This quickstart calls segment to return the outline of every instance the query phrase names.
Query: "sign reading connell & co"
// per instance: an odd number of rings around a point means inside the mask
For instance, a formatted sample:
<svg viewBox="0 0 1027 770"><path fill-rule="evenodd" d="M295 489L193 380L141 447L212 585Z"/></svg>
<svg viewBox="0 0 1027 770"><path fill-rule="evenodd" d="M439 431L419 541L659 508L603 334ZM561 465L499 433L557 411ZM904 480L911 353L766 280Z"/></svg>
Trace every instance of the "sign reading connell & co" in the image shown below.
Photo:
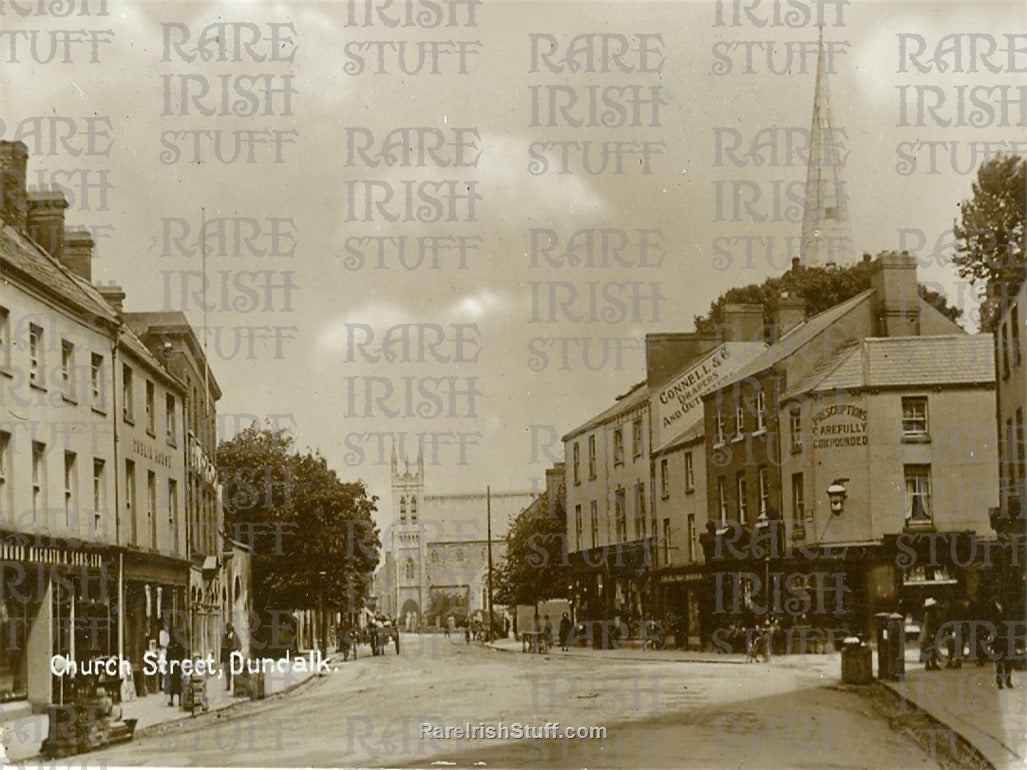
<svg viewBox="0 0 1027 770"><path fill-rule="evenodd" d="M703 416L702 397L717 387L738 369L750 361L764 349L763 343L739 342L724 343L702 358L697 363L681 372L659 388L650 401L653 418L654 445L681 434L701 420Z"/></svg>

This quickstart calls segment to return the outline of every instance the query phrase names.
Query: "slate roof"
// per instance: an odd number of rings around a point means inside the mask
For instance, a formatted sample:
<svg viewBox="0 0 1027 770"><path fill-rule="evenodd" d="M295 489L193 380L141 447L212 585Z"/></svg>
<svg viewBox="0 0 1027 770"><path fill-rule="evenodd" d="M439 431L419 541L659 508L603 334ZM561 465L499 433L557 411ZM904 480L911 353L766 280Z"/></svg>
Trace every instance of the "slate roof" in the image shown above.
<svg viewBox="0 0 1027 770"><path fill-rule="evenodd" d="M653 450L654 457L690 443L704 436L705 426L704 420L700 419L688 428L679 434L675 435Z"/></svg>
<svg viewBox="0 0 1027 770"><path fill-rule="evenodd" d="M838 304L809 319L792 329L779 340L745 366L741 368L724 381L717 389L719 390L728 385L755 375L788 358L832 326L863 302L869 299L873 293L873 289L868 289Z"/></svg>
<svg viewBox="0 0 1027 770"><path fill-rule="evenodd" d="M994 345L992 334L961 335L916 336L885 338L866 338L849 347L838 357L831 360L831 366L818 367L786 394L786 398L812 391L849 390L865 387L871 388L988 385L995 382Z"/></svg>
<svg viewBox="0 0 1027 770"><path fill-rule="evenodd" d="M3 224L0 230L0 275L12 268L25 276L45 292L85 314L113 325L117 324L116 314L96 289L52 257L32 241L9 225Z"/></svg>
<svg viewBox="0 0 1027 770"><path fill-rule="evenodd" d="M642 381L634 386L612 406L570 431L562 437L563 441L600 425L619 415L647 402L650 392L646 382Z"/></svg>

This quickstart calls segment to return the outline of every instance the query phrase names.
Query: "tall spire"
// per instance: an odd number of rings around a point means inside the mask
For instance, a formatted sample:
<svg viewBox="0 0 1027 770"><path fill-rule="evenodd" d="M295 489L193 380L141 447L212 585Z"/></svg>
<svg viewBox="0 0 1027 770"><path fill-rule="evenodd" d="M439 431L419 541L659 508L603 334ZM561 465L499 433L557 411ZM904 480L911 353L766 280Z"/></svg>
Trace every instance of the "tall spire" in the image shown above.
<svg viewBox="0 0 1027 770"><path fill-rule="evenodd" d="M843 144L839 135L833 131L822 25L819 29L819 47L805 196L800 259L803 265L820 267L849 265L855 262L850 220L844 185L841 175L841 160L839 156L839 145Z"/></svg>

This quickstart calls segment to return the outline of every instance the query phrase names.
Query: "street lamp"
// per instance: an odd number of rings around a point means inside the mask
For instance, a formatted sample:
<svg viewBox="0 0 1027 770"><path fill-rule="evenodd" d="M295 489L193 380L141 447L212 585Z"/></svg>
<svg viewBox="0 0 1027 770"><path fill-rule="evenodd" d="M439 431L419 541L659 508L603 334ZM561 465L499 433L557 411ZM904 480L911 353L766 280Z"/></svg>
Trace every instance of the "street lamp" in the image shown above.
<svg viewBox="0 0 1027 770"><path fill-rule="evenodd" d="M847 491L844 485L850 480L847 478L837 478L828 487L826 491L829 498L831 512L835 515L841 515L843 512L845 500L847 496Z"/></svg>

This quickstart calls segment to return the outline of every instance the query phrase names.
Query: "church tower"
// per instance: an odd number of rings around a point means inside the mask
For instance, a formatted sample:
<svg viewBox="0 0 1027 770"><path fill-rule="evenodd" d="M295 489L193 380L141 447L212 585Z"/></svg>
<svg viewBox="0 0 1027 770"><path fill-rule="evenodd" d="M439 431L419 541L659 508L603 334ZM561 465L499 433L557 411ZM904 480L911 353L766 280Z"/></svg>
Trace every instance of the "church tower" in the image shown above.
<svg viewBox="0 0 1027 770"><path fill-rule="evenodd" d="M842 178L839 151L840 137L833 131L826 59L821 26L820 34L807 174L800 254L801 265L809 267L847 266L856 262L844 182Z"/></svg>
<svg viewBox="0 0 1027 770"><path fill-rule="evenodd" d="M392 547L396 574L395 587L395 606L399 625L403 628L417 627L426 611L427 581L425 551L425 545L422 541L423 528L418 520L423 510L424 482L423 452L419 453L415 467L412 471L409 458L405 459L402 469L397 458L396 447L393 442L391 458L391 482L393 512L392 523Z"/></svg>

